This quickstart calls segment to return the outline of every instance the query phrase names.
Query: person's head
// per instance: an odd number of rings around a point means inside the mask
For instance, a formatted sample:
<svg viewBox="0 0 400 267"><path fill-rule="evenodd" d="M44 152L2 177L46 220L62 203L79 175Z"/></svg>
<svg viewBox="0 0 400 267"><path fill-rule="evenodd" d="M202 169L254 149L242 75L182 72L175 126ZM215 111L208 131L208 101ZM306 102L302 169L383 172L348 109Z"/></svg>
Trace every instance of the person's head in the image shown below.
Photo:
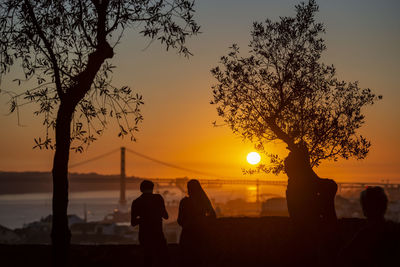
<svg viewBox="0 0 400 267"><path fill-rule="evenodd" d="M154 183L148 180L143 180L140 185L140 191L143 193L151 193L153 192L154 184Z"/></svg>
<svg viewBox="0 0 400 267"><path fill-rule="evenodd" d="M189 198L195 203L197 209L202 210L207 213L204 214L210 214L210 211L213 210L211 203L207 195L201 186L199 181L195 179L192 179L188 181L187 186Z"/></svg>
<svg viewBox="0 0 400 267"><path fill-rule="evenodd" d="M388 200L386 195L382 187L377 186L373 187L368 187L363 191L361 192L360 199L364 215L369 219L375 220L376 219L383 219L387 208Z"/></svg>
<svg viewBox="0 0 400 267"><path fill-rule="evenodd" d="M195 179L192 179L188 181L187 185L188 193L189 197L196 197L200 196L204 194L205 196L205 193L201 186L199 181Z"/></svg>

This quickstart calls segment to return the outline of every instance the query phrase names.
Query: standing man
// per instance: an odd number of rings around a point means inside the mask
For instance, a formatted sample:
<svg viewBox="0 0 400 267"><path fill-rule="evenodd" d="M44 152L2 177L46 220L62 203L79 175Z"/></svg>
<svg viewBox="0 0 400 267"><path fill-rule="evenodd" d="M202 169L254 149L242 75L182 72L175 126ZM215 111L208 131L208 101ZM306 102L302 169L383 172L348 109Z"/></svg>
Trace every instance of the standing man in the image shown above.
<svg viewBox="0 0 400 267"><path fill-rule="evenodd" d="M131 225L134 226L139 225L139 241L143 250L144 262L145 266L153 266L154 263L156 266L167 265L169 262L167 250L166 240L163 233L162 224L162 219L168 219L168 214L165 207L164 200L160 194L153 194L154 183L145 179L140 186L141 196L134 200L131 207Z"/></svg>
<svg viewBox="0 0 400 267"><path fill-rule="evenodd" d="M363 212L366 218L366 222L347 245L343 247L341 253L339 254L337 266L395 266L398 261L398 253L400 250L400 228L397 223L390 221L386 221L384 217L388 206L388 198L383 188L378 186L367 187L362 193L361 191L360 200Z"/></svg>

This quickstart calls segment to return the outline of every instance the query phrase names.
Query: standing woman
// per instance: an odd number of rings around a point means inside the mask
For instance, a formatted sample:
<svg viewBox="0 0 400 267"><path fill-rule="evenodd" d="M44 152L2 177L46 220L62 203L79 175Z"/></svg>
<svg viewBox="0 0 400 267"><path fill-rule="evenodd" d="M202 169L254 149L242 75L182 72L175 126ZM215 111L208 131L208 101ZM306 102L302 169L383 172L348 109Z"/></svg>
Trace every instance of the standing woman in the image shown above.
<svg viewBox="0 0 400 267"><path fill-rule="evenodd" d="M178 223L182 228L180 239L180 245L182 253L183 266L201 266L208 255L207 251L206 251L209 234L209 229L216 217L216 214L209 199L200 184L198 180L192 179L187 183L188 197L184 197L181 201L179 206Z"/></svg>

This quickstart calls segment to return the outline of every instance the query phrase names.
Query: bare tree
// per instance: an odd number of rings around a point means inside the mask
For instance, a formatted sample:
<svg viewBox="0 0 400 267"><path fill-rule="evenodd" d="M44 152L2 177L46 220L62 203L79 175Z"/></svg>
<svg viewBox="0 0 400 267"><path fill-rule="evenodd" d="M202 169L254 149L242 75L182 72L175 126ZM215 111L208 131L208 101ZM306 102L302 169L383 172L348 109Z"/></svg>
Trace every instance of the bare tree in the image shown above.
<svg viewBox="0 0 400 267"><path fill-rule="evenodd" d="M239 134L245 139L255 142L258 149L271 158L270 164L261 164L257 171L273 172L277 174L284 170L284 162L278 155L268 153L265 148L268 143L278 141L284 142L291 152L305 149L310 158L310 167L318 166L322 160L354 157L361 160L367 156L371 143L357 132L364 122L363 108L373 103L382 96L377 96L369 89L361 89L357 82L340 81L336 76L336 71L334 65L326 65L320 62L321 56L326 47L321 35L325 30L323 24L315 21L315 15L319 8L314 0L308 2L296 5L296 15L292 17L281 17L277 23L268 19L263 23L255 22L251 33L250 50L248 56L243 57L239 56L239 47L235 44L231 46L229 55L221 57L220 66L213 68L211 72L218 82L213 88L213 99L211 103L216 105L218 113L235 133ZM305 153L295 153L300 156Z"/></svg>
<svg viewBox="0 0 400 267"><path fill-rule="evenodd" d="M93 142L102 133L106 126L107 117L115 118L120 128L120 136L130 135L131 139L135 140L134 134L142 118L140 107L143 103L140 94L133 94L129 86L115 87L111 84L111 75L114 67L108 60L114 56L114 47L118 44L125 29L130 28L138 30L143 37L160 41L168 49L173 48L185 56L192 55L185 45L186 38L199 32L199 27L193 18L194 12L194 0L102 0L30 1L2 0L0 4L0 60L0 78L10 71L12 65L20 66L25 74L25 78L14 80L21 86L36 85L19 95L8 89L2 90L11 95L11 112L17 111L20 106L30 103L38 103L38 108L34 115L43 115L46 132L45 137L35 139L36 147L55 149L53 168L53 207L52 242L57 266L64 266L70 241L67 215L68 197L68 162L72 142L72 150L82 152L83 146ZM55 131L55 142L51 137Z"/></svg>

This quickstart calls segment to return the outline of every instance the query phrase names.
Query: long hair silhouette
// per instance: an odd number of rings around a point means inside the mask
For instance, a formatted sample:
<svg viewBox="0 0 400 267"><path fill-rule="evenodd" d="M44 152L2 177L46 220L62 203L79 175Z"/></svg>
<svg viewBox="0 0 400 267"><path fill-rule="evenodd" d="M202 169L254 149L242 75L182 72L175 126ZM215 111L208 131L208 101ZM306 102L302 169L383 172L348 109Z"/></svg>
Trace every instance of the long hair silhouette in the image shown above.
<svg viewBox="0 0 400 267"><path fill-rule="evenodd" d="M198 208L202 210L202 211L206 213L203 215L209 215L210 211L213 210L211 203L207 195L201 186L201 185L198 180L194 179L192 179L188 181L187 185L189 198L191 198Z"/></svg>
<svg viewBox="0 0 400 267"><path fill-rule="evenodd" d="M214 223L216 216L215 212L207 195L201 186L198 180L194 179L188 181L187 186L188 192L188 196L183 198L180 203L177 223L182 226L182 230L180 238L180 245L182 253L182 266L204 266L205 257L209 254L208 250L211 242L210 229Z"/></svg>

